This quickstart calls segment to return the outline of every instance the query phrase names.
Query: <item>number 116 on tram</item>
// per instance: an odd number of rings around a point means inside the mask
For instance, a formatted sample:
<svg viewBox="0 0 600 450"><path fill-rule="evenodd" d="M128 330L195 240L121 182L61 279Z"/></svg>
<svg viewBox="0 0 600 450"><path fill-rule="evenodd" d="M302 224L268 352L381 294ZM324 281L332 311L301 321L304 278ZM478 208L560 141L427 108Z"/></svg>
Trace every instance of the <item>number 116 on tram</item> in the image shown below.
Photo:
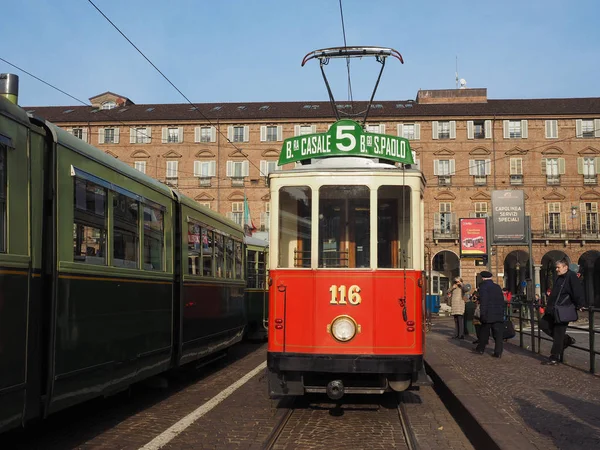
<svg viewBox="0 0 600 450"><path fill-rule="evenodd" d="M346 393L370 394L405 390L412 384L419 384L423 371L425 299L424 292L424 176L414 165L408 141L398 137L365 132L359 123L349 120L339 120L326 133L294 137L284 141L279 164L297 163L295 168L270 174L271 219L269 292L268 361L269 394L273 397L311 393L325 393L336 400Z"/></svg>

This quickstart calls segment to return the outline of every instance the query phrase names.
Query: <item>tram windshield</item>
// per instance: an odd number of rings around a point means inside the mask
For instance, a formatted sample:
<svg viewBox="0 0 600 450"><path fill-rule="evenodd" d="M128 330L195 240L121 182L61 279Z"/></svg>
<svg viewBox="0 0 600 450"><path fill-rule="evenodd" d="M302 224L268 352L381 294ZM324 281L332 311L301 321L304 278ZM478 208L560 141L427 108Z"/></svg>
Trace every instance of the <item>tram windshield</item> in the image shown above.
<svg viewBox="0 0 600 450"><path fill-rule="evenodd" d="M371 204L371 191L368 186L352 185L323 185L318 190L318 214L315 218L315 223L311 221L311 202L313 193L309 187L282 187L279 192L279 257L278 266L284 268L311 268L311 237L317 239L318 254L316 260L319 268L413 268L413 224L411 220L411 189L407 186L380 186L377 190L376 204ZM376 224L376 229L372 230L371 223ZM376 250L376 262L372 259Z"/></svg>

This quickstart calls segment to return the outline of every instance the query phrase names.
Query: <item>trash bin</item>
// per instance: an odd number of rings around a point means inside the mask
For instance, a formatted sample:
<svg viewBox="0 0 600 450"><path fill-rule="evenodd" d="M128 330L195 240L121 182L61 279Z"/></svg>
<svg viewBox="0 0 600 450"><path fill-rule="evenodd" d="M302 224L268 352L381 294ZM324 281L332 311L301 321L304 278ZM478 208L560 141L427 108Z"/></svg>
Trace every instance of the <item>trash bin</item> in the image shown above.
<svg viewBox="0 0 600 450"><path fill-rule="evenodd" d="M440 296L438 295L427 295L426 298L426 308L427 310L432 312L433 313L439 313L440 307Z"/></svg>

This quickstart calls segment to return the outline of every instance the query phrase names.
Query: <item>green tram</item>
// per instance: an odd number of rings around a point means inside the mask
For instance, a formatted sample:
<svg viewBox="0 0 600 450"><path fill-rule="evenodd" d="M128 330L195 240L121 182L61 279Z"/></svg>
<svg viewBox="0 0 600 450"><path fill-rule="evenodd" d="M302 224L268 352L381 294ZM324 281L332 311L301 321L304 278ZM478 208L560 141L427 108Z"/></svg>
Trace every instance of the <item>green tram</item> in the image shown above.
<svg viewBox="0 0 600 450"><path fill-rule="evenodd" d="M246 337L251 340L267 340L268 310L268 286L267 282L268 274L268 242L257 238L246 236L244 240L246 247L246 274L247 278L246 293L246 304L247 320Z"/></svg>
<svg viewBox="0 0 600 450"><path fill-rule="evenodd" d="M242 339L246 318L244 298L245 284L243 230L237 225L42 119L29 116L25 111L0 95L0 432L91 398L113 394L138 381L189 362L211 358ZM0 75L0 88L7 77Z"/></svg>

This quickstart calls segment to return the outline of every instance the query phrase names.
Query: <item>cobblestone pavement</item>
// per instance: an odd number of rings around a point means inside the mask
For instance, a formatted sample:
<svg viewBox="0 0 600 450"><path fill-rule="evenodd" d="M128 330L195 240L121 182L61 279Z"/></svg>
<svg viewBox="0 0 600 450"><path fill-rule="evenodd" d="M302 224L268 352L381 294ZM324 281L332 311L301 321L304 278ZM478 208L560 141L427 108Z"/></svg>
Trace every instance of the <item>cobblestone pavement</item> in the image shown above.
<svg viewBox="0 0 600 450"><path fill-rule="evenodd" d="M568 365L548 366L539 365L546 358L512 344L505 344L502 359L491 358L492 349L488 346L486 355L479 355L471 351L473 346L470 342L451 339L453 332L453 319L435 318L432 330L427 336L426 362L496 443L500 448L513 449L545 449L556 448L565 449L600 448L600 379Z"/></svg>

